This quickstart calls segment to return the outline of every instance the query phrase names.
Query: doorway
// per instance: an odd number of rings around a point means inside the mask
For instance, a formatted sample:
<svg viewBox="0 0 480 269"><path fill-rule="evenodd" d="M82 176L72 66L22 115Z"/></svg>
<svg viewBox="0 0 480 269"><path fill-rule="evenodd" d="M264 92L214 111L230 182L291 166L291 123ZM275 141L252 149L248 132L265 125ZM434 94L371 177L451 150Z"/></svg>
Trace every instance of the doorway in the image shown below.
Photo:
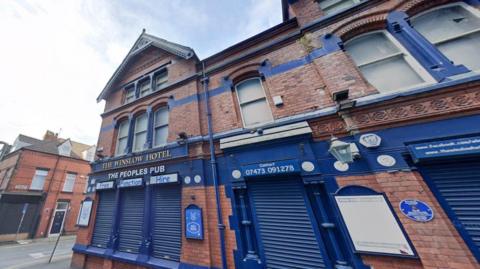
<svg viewBox="0 0 480 269"><path fill-rule="evenodd" d="M57 202L51 225L49 232L49 236L58 236L62 232L69 204L68 202Z"/></svg>

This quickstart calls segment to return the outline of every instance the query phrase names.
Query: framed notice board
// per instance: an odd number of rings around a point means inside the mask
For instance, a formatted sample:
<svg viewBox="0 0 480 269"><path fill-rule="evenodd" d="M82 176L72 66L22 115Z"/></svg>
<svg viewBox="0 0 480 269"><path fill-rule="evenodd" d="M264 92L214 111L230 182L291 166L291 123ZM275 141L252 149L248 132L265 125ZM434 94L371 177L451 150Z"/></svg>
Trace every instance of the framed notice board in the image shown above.
<svg viewBox="0 0 480 269"><path fill-rule="evenodd" d="M335 201L349 235L354 252L359 253L397 256L406 257L417 257L416 253L402 226L394 213L392 208L385 195L361 186L349 186L351 191L341 193L342 188L334 196ZM351 190L361 188L363 191L357 192ZM369 194L365 189L370 190Z"/></svg>

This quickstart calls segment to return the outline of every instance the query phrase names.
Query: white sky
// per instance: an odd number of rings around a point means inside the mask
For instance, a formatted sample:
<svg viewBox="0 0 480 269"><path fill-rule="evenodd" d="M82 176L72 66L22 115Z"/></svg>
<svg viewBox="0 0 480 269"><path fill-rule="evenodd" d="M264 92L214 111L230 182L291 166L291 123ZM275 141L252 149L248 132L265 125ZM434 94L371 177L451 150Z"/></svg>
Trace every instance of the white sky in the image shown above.
<svg viewBox="0 0 480 269"><path fill-rule="evenodd" d="M66 0L47 0L25 1L2 0L0 5L0 141L12 143L19 133L35 137L41 138L47 129L60 133L60 136L89 144L96 144L101 120L100 115L103 110L103 102L97 105L96 98L114 71L135 41L143 28L153 35L194 48L197 54L202 59L281 22L281 0L275 0L154 0L150 1Z"/></svg>

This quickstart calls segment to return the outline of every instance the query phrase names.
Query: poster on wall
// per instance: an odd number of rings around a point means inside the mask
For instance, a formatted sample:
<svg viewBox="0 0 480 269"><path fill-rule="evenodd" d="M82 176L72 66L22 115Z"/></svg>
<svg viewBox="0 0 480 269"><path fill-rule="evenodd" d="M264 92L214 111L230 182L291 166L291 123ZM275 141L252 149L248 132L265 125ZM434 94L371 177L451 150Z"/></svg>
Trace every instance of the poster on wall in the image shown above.
<svg viewBox="0 0 480 269"><path fill-rule="evenodd" d="M195 205L189 205L185 210L185 234L186 238L193 239L202 240L203 238L203 228L202 209Z"/></svg>
<svg viewBox="0 0 480 269"><path fill-rule="evenodd" d="M93 200L84 200L81 205L79 213L77 220L77 225L80 226L88 226L92 209L93 204Z"/></svg>
<svg viewBox="0 0 480 269"><path fill-rule="evenodd" d="M416 256L411 246L393 213L384 196L380 194L377 195L334 196L353 244L355 251L359 253L390 255L412 257Z"/></svg>

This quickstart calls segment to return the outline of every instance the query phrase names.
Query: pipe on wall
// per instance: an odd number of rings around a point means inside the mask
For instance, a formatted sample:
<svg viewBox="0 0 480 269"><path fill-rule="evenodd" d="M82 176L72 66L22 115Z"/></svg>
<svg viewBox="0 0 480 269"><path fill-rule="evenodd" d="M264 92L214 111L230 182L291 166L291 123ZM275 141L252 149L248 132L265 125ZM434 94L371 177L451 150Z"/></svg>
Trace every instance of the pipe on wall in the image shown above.
<svg viewBox="0 0 480 269"><path fill-rule="evenodd" d="M223 220L220 201L220 196L218 188L218 179L217 164L214 145L213 136L212 121L212 117L210 108L209 103L208 84L209 80L205 72L205 65L202 61L202 79L204 95L206 115L207 116L208 136L210 152L210 161L214 186L216 202L217 218L218 224L218 228L220 239L220 245L222 265L222 269L227 269L226 253L225 246L225 238L224 234L225 230L225 225L223 224Z"/></svg>

